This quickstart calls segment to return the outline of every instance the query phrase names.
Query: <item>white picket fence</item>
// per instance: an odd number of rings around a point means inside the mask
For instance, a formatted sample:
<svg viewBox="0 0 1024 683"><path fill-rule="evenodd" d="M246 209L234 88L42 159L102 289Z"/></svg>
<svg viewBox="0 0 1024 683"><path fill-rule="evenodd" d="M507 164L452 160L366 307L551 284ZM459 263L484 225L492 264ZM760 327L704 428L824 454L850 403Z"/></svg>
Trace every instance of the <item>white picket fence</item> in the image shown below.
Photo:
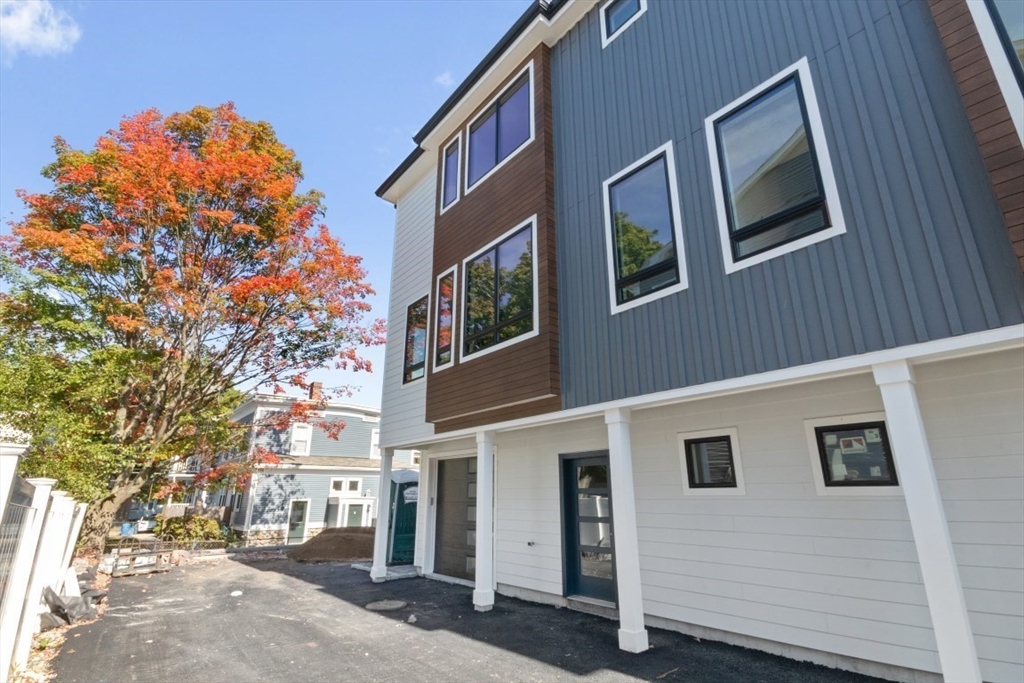
<svg viewBox="0 0 1024 683"><path fill-rule="evenodd" d="M19 455L0 452L0 501L3 505L0 517L0 683L7 683L13 669L26 663L33 635L39 630L39 615L46 610L42 597L44 588L48 586L58 593L62 593L87 506L83 503L76 503L65 491L52 491L56 480L41 478L23 479L15 475Z"/></svg>

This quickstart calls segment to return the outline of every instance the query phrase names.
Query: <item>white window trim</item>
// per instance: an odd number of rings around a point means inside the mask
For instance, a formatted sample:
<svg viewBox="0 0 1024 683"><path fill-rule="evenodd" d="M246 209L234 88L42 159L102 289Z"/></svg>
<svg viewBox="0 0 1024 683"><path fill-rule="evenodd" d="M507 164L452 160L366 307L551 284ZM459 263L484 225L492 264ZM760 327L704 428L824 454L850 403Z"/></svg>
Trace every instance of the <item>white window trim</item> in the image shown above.
<svg viewBox="0 0 1024 683"><path fill-rule="evenodd" d="M458 323L458 318L456 314L457 305L459 300L458 277L458 266L454 265L446 271L442 273L436 278L434 291L436 306L440 303L439 290L441 280L449 274L453 274L452 301L452 339L451 343L452 347L451 359L449 362L439 365L435 365L437 356L438 340L435 338L431 354L431 364L432 372L437 372L453 366L455 361L455 357L456 343L457 339L461 339L461 335L456 335ZM438 312L434 311L435 319Z"/></svg>
<svg viewBox="0 0 1024 683"><path fill-rule="evenodd" d="M332 495L328 497L328 503L332 500L337 501L337 510L335 518L335 528L364 528L371 525L369 524L374 518L374 498L361 498L357 500L353 498L346 498ZM363 514L360 527L344 527L340 524L343 519L347 519L348 508L352 505L360 505L364 506Z"/></svg>
<svg viewBox="0 0 1024 683"><path fill-rule="evenodd" d="M426 371L429 364L429 356L425 356L424 373L422 377L405 382L405 357L408 328L408 310L409 306L423 298L423 295L410 300L405 304L403 309L405 313L403 324L402 344L401 348L402 358L400 382L402 387L414 386L422 380L425 381L428 374ZM425 335L425 354L430 354L430 338L431 326L430 324L432 299L430 291L426 294L427 304L427 309Z"/></svg>
<svg viewBox="0 0 1024 683"><path fill-rule="evenodd" d="M293 502L306 502L306 511L303 526L302 542L306 542L309 528L309 522L311 514L311 498L289 498L287 504L287 510L286 521L283 527L285 531L285 544L288 545L288 532L290 528L290 515Z"/></svg>
<svg viewBox="0 0 1024 683"><path fill-rule="evenodd" d="M462 134L460 130L456 135L456 137L443 147L441 157L441 182L439 190L439 215L443 214L449 209L459 202L462 196L462 157L463 155L461 142L462 138ZM458 145L458 152L456 162L456 195L452 202L446 206L444 204L444 191L446 184L446 160L449 149L454 145Z"/></svg>
<svg viewBox="0 0 1024 683"><path fill-rule="evenodd" d="M289 456L309 456L311 451L311 444L313 432L312 424L297 422L291 425ZM297 452L295 447L296 437L296 431L300 429L305 430L307 435L305 440L306 444L304 451Z"/></svg>
<svg viewBox="0 0 1024 683"><path fill-rule="evenodd" d="M508 85L493 97L481 108L480 113L469 122L465 129L466 148L465 152L466 164L466 171L463 175L465 184L463 194L467 195L529 146L535 140L535 92L534 63L532 59L525 67L518 72L508 81ZM528 139L504 159L499 162L473 184L469 184L469 164L471 147L470 133L475 123L482 118L495 102L497 102L522 75L529 72L528 80L529 96L529 113L530 133Z"/></svg>
<svg viewBox="0 0 1024 683"><path fill-rule="evenodd" d="M715 429L681 433L677 435L684 494L686 496L746 496L745 483L737 427ZM727 436L730 440L736 487L694 488L690 486L688 472L688 460L685 445L686 440L703 439Z"/></svg>
<svg viewBox="0 0 1024 683"><path fill-rule="evenodd" d="M606 9L616 0L609 0L602 5L599 12L600 20L600 27L602 42L602 50L611 43L647 11L647 0L639 0L639 10L617 30L609 37L607 33L607 28Z"/></svg>
<svg viewBox="0 0 1024 683"><path fill-rule="evenodd" d="M356 477L347 476L345 477L331 477L329 487L329 497L334 497L348 500L359 497L363 497L363 477ZM358 490L354 493L348 490L348 484L352 481L358 482ZM337 491L334 487L334 482L342 482L342 489Z"/></svg>
<svg viewBox="0 0 1024 683"><path fill-rule="evenodd" d="M606 261L608 273L611 314L614 315L661 298L680 292L688 288L688 279L683 241L682 226L673 144L670 140L604 181L602 188L606 249ZM679 283L621 304L617 303L614 229L610 198L610 188L616 182L663 153L665 155L668 177L670 208L672 215Z"/></svg>
<svg viewBox="0 0 1024 683"><path fill-rule="evenodd" d="M902 497L902 485L888 486L826 486L815 431L816 427L835 426L868 422L880 422L887 423L885 412L874 412L858 414L809 419L804 420L804 424L816 492L820 496L857 497ZM897 480L902 481L895 454L891 454L896 469Z"/></svg>
<svg viewBox="0 0 1024 683"><path fill-rule="evenodd" d="M381 460L380 437L380 429L371 429L371 435L370 458L373 460Z"/></svg>
<svg viewBox="0 0 1024 683"><path fill-rule="evenodd" d="M807 56L795 63L717 111L705 119L705 131L708 148L714 197L726 274L730 274L846 233L846 228L829 149L829 142L826 137ZM715 131L715 122L746 104L794 73L799 74L799 84L805 104L810 131L824 191L826 204L832 225L828 228L738 261L733 259L725 198Z"/></svg>
<svg viewBox="0 0 1024 683"><path fill-rule="evenodd" d="M462 271L468 273L468 263L481 254L493 248L502 241L529 225L531 229L531 255L533 270L533 286L532 327L531 331L482 350L466 355L464 348L464 330L460 330L459 345L459 363L465 363L535 337L539 335L539 284L537 254L537 215L534 214L471 255L462 261ZM468 275L463 281L461 295L461 310L466 311L466 303L468 279Z"/></svg>
<svg viewBox="0 0 1024 683"><path fill-rule="evenodd" d="M1024 145L1024 96L1018 83L1012 66L1006 53L1004 45L995 26L995 22L983 0L967 0L967 4L984 48L1019 137Z"/></svg>

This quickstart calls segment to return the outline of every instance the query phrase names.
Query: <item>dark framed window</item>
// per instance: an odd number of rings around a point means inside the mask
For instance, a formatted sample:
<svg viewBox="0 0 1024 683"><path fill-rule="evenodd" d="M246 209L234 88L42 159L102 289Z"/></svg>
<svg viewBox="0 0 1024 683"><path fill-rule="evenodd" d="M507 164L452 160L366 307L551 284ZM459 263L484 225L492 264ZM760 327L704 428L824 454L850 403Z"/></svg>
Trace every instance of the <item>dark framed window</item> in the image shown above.
<svg viewBox="0 0 1024 683"><path fill-rule="evenodd" d="M636 16L646 9L646 2L642 0L611 0L602 8L604 37L606 41L611 39L629 23Z"/></svg>
<svg viewBox="0 0 1024 683"><path fill-rule="evenodd" d="M671 159L667 151L661 151L638 167L628 169L621 175L607 182L606 187L613 255L616 304L623 304L679 283L680 279L679 262L675 237L677 217L672 203L669 167Z"/></svg>
<svg viewBox="0 0 1024 683"><path fill-rule="evenodd" d="M407 383L424 377L427 343L428 297L426 296L408 306L407 310L404 361L403 383Z"/></svg>
<svg viewBox="0 0 1024 683"><path fill-rule="evenodd" d="M884 422L867 422L856 424L815 427L815 434L825 486L830 487L881 486L899 486L890 445Z"/></svg>
<svg viewBox="0 0 1024 683"><path fill-rule="evenodd" d="M465 355L472 354L527 333L533 330L534 291L533 250L533 226L531 222L486 251L469 259L465 267L465 294L463 348Z"/></svg>
<svg viewBox="0 0 1024 683"><path fill-rule="evenodd" d="M444 151L444 156L442 169L442 209L447 207L456 201L459 197L460 139L456 138Z"/></svg>
<svg viewBox="0 0 1024 683"><path fill-rule="evenodd" d="M532 106L530 88L530 72L528 71L518 79L486 110L472 123L469 130L467 186L472 186L491 170L529 140L532 127Z"/></svg>
<svg viewBox="0 0 1024 683"><path fill-rule="evenodd" d="M436 347L434 364L436 368L452 362L452 342L455 271L453 270L439 278L435 298L437 302L436 319Z"/></svg>
<svg viewBox="0 0 1024 683"><path fill-rule="evenodd" d="M717 436L706 438L684 440L684 448L688 482L691 489L714 488L737 488L737 480L730 436Z"/></svg>
<svg viewBox="0 0 1024 683"><path fill-rule="evenodd" d="M1017 81L1019 87L1024 93L1024 7L1020 0L984 0L988 9Z"/></svg>
<svg viewBox="0 0 1024 683"><path fill-rule="evenodd" d="M735 261L745 259L832 226L799 73L794 74L714 121L714 130L732 254Z"/></svg>

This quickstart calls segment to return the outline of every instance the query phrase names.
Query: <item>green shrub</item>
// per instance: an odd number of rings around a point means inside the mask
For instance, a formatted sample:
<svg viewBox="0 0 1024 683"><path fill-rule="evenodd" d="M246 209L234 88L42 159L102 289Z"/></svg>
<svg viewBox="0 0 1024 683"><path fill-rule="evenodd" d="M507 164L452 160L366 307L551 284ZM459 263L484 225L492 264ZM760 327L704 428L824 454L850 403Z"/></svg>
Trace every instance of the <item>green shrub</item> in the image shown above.
<svg viewBox="0 0 1024 683"><path fill-rule="evenodd" d="M162 518L157 522L156 534L161 537L184 541L221 540L221 530L217 520L198 516L189 516L187 517Z"/></svg>

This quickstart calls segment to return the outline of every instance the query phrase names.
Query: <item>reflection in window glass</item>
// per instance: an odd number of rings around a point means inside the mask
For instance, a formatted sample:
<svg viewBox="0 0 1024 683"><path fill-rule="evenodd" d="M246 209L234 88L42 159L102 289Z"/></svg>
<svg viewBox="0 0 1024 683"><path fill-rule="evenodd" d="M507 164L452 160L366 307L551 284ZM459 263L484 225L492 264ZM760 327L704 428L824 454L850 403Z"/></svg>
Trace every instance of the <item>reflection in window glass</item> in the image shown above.
<svg viewBox="0 0 1024 683"><path fill-rule="evenodd" d="M437 345L435 361L436 367L450 362L452 358L453 291L454 285L454 271L442 277L439 281L437 295L437 318L436 325Z"/></svg>
<svg viewBox="0 0 1024 683"><path fill-rule="evenodd" d="M1024 4L1019 0L991 0L991 5L996 11L992 13L996 24L1004 35L1002 37L1011 58L1016 58L1016 63L1010 62L1016 68L1019 80L1022 68L1024 70Z"/></svg>
<svg viewBox="0 0 1024 683"><path fill-rule="evenodd" d="M898 485L892 454L884 422L876 422L832 427L818 427L815 431L826 486L893 486Z"/></svg>
<svg viewBox="0 0 1024 683"><path fill-rule="evenodd" d="M580 493L578 497L578 514L582 517L609 517L611 513L610 502L610 497L606 494L592 494Z"/></svg>
<svg viewBox="0 0 1024 683"><path fill-rule="evenodd" d="M426 337L428 310L428 297L424 297L409 306L407 310L406 332L404 362L404 375L403 382L409 382L423 377L426 357Z"/></svg>
<svg viewBox="0 0 1024 683"><path fill-rule="evenodd" d="M611 548L611 536L610 538L611 527L611 523L587 522L579 522L579 542L581 546L585 546L607 548Z"/></svg>
<svg viewBox="0 0 1024 683"><path fill-rule="evenodd" d="M724 436L704 439L685 440L684 445L686 454L687 474L690 488L736 488L735 472L730 437Z"/></svg>
<svg viewBox="0 0 1024 683"><path fill-rule="evenodd" d="M609 205L612 213L615 249L616 289L618 303L623 303L679 282L666 156L663 154L609 186Z"/></svg>
<svg viewBox="0 0 1024 683"><path fill-rule="evenodd" d="M529 226L506 239L494 248L468 262L466 274L465 353L472 353L533 330L533 295L532 228Z"/></svg>
<svg viewBox="0 0 1024 683"><path fill-rule="evenodd" d="M608 467L605 465L590 465L579 467L577 471L578 485L578 489L603 488L608 488Z"/></svg>
<svg viewBox="0 0 1024 683"><path fill-rule="evenodd" d="M633 16L640 11L640 0L614 0L604 8L606 25L606 37L610 38L614 34Z"/></svg>
<svg viewBox="0 0 1024 683"><path fill-rule="evenodd" d="M828 227L829 221L809 128L803 106L798 78L793 76L715 123L734 257L741 259Z"/></svg>
<svg viewBox="0 0 1024 683"><path fill-rule="evenodd" d="M446 207L454 201L458 196L458 185L459 179L458 169L459 145L457 141L446 150L444 161L443 178L444 181L442 203L442 207Z"/></svg>
<svg viewBox="0 0 1024 683"><path fill-rule="evenodd" d="M469 138L468 184L473 185L489 171L523 145L530 137L532 111L528 75L524 75L486 112L471 126Z"/></svg>

